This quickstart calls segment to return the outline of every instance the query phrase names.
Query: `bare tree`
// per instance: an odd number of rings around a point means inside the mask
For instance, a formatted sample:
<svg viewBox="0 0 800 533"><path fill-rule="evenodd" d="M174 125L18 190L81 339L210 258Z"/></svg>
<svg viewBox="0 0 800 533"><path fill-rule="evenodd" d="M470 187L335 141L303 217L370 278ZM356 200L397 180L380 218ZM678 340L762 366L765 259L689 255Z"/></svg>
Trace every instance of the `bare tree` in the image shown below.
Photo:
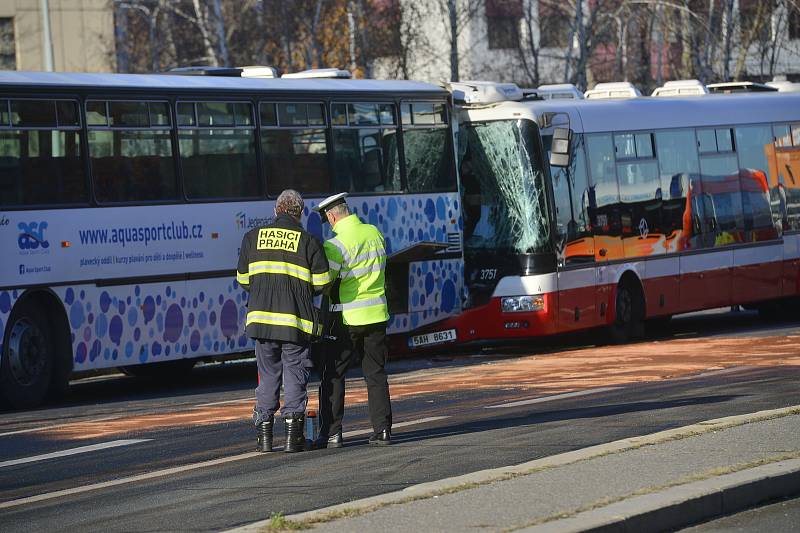
<svg viewBox="0 0 800 533"><path fill-rule="evenodd" d="M460 57L458 44L459 38L464 30L476 17L483 10L485 2L482 0L436 0L440 12L444 17L446 21L445 26L448 30L449 34L448 45L449 43L450 81L460 81Z"/></svg>
<svg viewBox="0 0 800 533"><path fill-rule="evenodd" d="M539 40L536 36L537 31L541 24L541 20L539 16L539 2L529 1L524 2L523 9L523 33L520 45L518 49L520 62L530 85L535 87L540 85L540 55L541 49Z"/></svg>

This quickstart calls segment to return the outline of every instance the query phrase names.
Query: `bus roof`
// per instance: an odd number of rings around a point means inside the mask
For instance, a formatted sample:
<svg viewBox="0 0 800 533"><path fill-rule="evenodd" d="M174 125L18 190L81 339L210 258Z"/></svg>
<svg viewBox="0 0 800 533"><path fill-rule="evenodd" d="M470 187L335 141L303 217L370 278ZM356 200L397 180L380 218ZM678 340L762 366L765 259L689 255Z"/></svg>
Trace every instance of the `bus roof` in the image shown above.
<svg viewBox="0 0 800 533"><path fill-rule="evenodd" d="M443 88L427 83L402 80L303 79L278 79L211 76L187 76L171 74L125 74L103 73L65 73L10 71L0 71L0 89L5 88L33 87L45 89L89 89L98 88L141 91L146 90L159 91L195 90L199 91L220 90L251 92L273 91L288 92L405 93L421 94L439 97L449 95Z"/></svg>
<svg viewBox="0 0 800 533"><path fill-rule="evenodd" d="M545 112L564 111L569 112L571 117L578 115L582 127L573 124L573 129L589 133L594 132L713 126L717 125L800 121L800 94L784 93L740 93L736 94L659 98L647 97L613 100L583 100L547 102L535 102L534 107L537 115Z"/></svg>
<svg viewBox="0 0 800 533"><path fill-rule="evenodd" d="M662 98L652 97L600 100L539 100L502 103L479 108L463 109L471 121L478 121L517 118L539 119L547 113L564 113L570 116L570 126L574 131L586 133L616 131L630 131L703 126L791 122L800 122L800 93L745 93Z"/></svg>

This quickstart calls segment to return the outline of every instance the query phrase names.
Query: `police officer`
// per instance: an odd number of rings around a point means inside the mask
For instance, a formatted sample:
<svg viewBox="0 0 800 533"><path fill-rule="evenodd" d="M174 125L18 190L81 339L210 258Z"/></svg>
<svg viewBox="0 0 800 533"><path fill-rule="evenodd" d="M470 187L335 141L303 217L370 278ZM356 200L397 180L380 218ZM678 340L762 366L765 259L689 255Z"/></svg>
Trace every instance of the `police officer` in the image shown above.
<svg viewBox="0 0 800 533"><path fill-rule="evenodd" d="M302 451L305 443L303 429L304 415L307 402L307 384L311 365L309 350L311 338L321 334L321 327L317 319L317 310L313 305L314 293L321 293L330 280L329 266L320 241L301 227L300 221L304 206L302 197L295 190L285 190L277 197L274 221L266 226L252 229L243 237L237 271L237 281L249 294L246 334L256 341L256 354L259 379L253 418L257 431L257 450L264 452L272 452L274 416L279 407L281 379L284 387L284 404L281 410L285 425L286 439L285 452Z"/></svg>
<svg viewBox="0 0 800 533"><path fill-rule="evenodd" d="M344 327L332 354L323 360L320 393L321 427L317 447L342 447L342 421L344 409L344 377L350 363L359 355L368 391L369 410L373 433L369 440L369 444L390 445L392 418L388 382L385 367L388 354L386 342L386 327L389 316L385 291L385 273L386 257L384 237L375 226L362 223L355 214L351 214L346 202L346 192L323 199L317 208L322 218L330 223L336 236L323 244L330 266L332 279L339 278L338 303L332 307L332 311L340 311Z"/></svg>

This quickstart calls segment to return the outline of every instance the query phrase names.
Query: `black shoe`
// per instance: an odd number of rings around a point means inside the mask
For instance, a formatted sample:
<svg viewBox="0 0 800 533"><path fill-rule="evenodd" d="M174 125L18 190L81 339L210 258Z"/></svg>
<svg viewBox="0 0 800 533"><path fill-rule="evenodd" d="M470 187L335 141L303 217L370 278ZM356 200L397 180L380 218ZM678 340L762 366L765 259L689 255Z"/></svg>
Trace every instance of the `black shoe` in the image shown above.
<svg viewBox="0 0 800 533"><path fill-rule="evenodd" d="M291 453L304 451L305 447L304 424L304 415L287 416L284 420L285 425L286 441L284 452Z"/></svg>
<svg viewBox="0 0 800 533"><path fill-rule="evenodd" d="M369 444L372 445L386 446L391 444L391 433L390 429L385 429L377 433L374 433L369 439Z"/></svg>
<svg viewBox="0 0 800 533"><path fill-rule="evenodd" d="M329 437L325 435L321 435L315 442L315 449L334 448L341 448L343 445L343 441L342 432L340 431L335 434Z"/></svg>
<svg viewBox="0 0 800 533"><path fill-rule="evenodd" d="M273 433L274 417L270 416L267 420L262 421L256 425L257 437L257 451L262 452L273 452Z"/></svg>

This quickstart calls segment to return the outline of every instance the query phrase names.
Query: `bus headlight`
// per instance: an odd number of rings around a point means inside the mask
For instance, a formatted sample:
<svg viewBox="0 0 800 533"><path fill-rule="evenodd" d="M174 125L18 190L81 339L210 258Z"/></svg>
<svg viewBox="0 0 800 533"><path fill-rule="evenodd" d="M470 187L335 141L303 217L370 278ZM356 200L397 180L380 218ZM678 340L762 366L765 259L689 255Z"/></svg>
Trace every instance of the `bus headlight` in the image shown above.
<svg viewBox="0 0 800 533"><path fill-rule="evenodd" d="M544 295L528 295L522 296L505 297L501 298L501 306L502 312L528 312L541 311L545 309Z"/></svg>

